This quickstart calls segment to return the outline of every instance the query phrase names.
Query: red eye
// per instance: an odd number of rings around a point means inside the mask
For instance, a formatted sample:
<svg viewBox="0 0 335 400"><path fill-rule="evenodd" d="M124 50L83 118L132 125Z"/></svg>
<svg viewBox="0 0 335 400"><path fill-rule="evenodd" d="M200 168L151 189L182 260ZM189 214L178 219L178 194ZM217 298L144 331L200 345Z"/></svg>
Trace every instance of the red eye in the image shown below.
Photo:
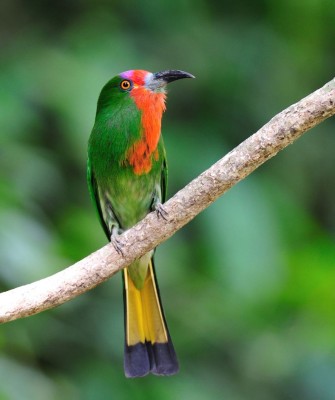
<svg viewBox="0 0 335 400"><path fill-rule="evenodd" d="M123 80L122 82L121 80L120 86L122 90L129 90L131 87L132 86L130 81L128 80Z"/></svg>

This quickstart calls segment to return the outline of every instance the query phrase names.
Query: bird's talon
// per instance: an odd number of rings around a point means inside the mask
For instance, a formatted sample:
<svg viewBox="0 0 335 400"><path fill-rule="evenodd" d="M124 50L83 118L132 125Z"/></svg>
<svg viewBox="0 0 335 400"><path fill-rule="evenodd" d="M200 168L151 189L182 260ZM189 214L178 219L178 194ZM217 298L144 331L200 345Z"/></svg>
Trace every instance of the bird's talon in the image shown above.
<svg viewBox="0 0 335 400"><path fill-rule="evenodd" d="M120 239L116 236L111 236L111 242L118 254L124 256L124 252L123 252L122 248L124 245Z"/></svg>
<svg viewBox="0 0 335 400"><path fill-rule="evenodd" d="M156 204L155 210L157 214L157 217L160 218L160 217L167 221L168 219L168 213L165 209L161 203L157 203L159 204Z"/></svg>

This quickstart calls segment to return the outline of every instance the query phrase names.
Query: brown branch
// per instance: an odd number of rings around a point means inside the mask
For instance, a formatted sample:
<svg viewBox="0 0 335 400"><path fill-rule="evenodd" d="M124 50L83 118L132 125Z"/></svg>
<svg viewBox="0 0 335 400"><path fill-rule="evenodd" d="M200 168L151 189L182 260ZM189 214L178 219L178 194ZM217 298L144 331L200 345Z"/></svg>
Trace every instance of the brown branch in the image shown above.
<svg viewBox="0 0 335 400"><path fill-rule="evenodd" d="M60 272L41 280L0 294L0 322L6 322L31 315L59 305L93 288L107 279L139 257L166 240L224 193L281 150L296 140L304 133L329 117L335 114L335 78L324 86L297 103L289 107L277 115L257 132L242 143L211 167L191 182L163 206L168 213L168 221L157 218L156 213L151 213L134 227L126 232L121 237L123 244L124 257L120 256L115 250L113 246L109 244L82 260Z"/></svg>

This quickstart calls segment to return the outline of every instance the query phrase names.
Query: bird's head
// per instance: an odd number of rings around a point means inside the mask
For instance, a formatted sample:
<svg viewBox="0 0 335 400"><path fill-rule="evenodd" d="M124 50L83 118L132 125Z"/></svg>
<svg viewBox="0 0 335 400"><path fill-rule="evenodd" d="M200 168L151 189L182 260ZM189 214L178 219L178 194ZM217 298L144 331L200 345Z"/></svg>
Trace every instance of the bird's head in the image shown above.
<svg viewBox="0 0 335 400"><path fill-rule="evenodd" d="M120 81L120 90L131 92L138 89L142 90L146 90L155 93L164 93L166 85L171 82L181 79L186 78L194 78L194 76L189 73L183 71L177 70L169 70L153 73L147 71L141 70L131 70L124 72L119 75Z"/></svg>
<svg viewBox="0 0 335 400"><path fill-rule="evenodd" d="M133 167L134 173L139 175L150 172L152 166L153 158L158 157L157 148L160 139L162 115L165 109L165 88L168 83L185 78L194 78L194 76L186 72L178 70L170 70L154 73L142 70L129 70L114 77L104 86L99 97L96 117L95 132L112 132L115 141L126 138L127 148L123 155L127 163Z"/></svg>
<svg viewBox="0 0 335 400"><path fill-rule="evenodd" d="M130 96L138 106L143 103L160 102L164 106L165 94L165 89L167 84L176 80L187 78L194 78L194 76L186 72L178 70L169 70L153 73L143 70L130 70L121 73L110 80L104 87L101 92L98 104L98 109L104 108L104 106L110 106L112 103L126 101Z"/></svg>

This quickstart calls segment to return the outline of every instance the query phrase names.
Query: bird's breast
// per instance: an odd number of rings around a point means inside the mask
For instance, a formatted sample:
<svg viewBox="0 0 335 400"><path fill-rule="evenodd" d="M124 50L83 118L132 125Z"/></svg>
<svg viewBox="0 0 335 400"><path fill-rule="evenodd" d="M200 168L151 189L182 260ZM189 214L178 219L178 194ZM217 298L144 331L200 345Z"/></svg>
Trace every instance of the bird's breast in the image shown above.
<svg viewBox="0 0 335 400"><path fill-rule="evenodd" d="M126 159L132 167L135 174L140 175L148 173L152 167L152 162L158 159L158 152L157 148L161 133L161 123L162 115L165 109L165 93L155 93L142 88L139 88L135 90L134 89L131 95L137 107L141 113L140 135L141 137L132 144L128 150Z"/></svg>

